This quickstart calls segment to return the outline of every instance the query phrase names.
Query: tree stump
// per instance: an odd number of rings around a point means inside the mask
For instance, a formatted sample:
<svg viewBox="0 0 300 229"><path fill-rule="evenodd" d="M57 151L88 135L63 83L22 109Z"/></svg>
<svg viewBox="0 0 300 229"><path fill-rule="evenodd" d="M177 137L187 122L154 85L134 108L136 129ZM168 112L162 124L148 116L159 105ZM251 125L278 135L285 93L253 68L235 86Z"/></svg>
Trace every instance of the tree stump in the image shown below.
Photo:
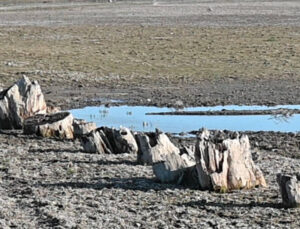
<svg viewBox="0 0 300 229"><path fill-rule="evenodd" d="M179 184L189 188L195 189L199 189L199 182L198 175L196 167L196 165L193 166L189 167L188 167L184 169L184 173L182 178Z"/></svg>
<svg viewBox="0 0 300 229"><path fill-rule="evenodd" d="M40 86L36 80L32 82L24 75L23 78L7 89L0 92L0 129L21 129L23 126L24 119L32 116L36 114L45 114L47 111L47 106L42 92Z"/></svg>
<svg viewBox="0 0 300 229"><path fill-rule="evenodd" d="M39 114L32 117L27 118L24 122L24 133L27 134L37 134L38 136L47 137L55 137L69 139L73 139L74 136L73 131L73 116L68 112L58 112L60 113L49 114L47 115Z"/></svg>
<svg viewBox="0 0 300 229"><path fill-rule="evenodd" d="M97 128L96 123L92 122L88 122L82 119L74 119L73 124L74 131L74 135L75 137L79 137L83 135L87 134L93 130L95 130Z"/></svg>
<svg viewBox="0 0 300 229"><path fill-rule="evenodd" d="M256 186L267 186L263 175L261 171L254 163L251 157L250 145L248 137L244 135L240 137L237 133L232 136L226 136L224 132L220 131L213 135L208 130L203 130L196 145L195 156L200 188L204 190L212 190L224 192L235 189L252 188Z"/></svg>
<svg viewBox="0 0 300 229"><path fill-rule="evenodd" d="M104 132L109 140L115 154L124 153L131 153L136 154L138 150L138 148L137 143L133 134L130 129L129 129L125 127L120 127L120 129L110 128L106 127L102 127Z"/></svg>
<svg viewBox="0 0 300 229"><path fill-rule="evenodd" d="M171 153L164 156L164 161L154 163L152 167L153 169L154 175L161 181L159 182L166 183L181 184L183 183L187 185L193 185L194 181L193 179L192 183L190 178L189 180L189 176L185 176L186 173L189 173L189 169L195 165L195 160L187 155L186 154L180 155L174 152L171 152Z"/></svg>
<svg viewBox="0 0 300 229"><path fill-rule="evenodd" d="M167 154L175 153L179 155L180 151L169 139L163 132L162 134L159 130L155 130L157 131L153 133L139 133L135 135L138 147L138 157L137 159L138 163L143 164L152 164L158 162L164 161Z"/></svg>
<svg viewBox="0 0 300 229"><path fill-rule="evenodd" d="M96 129L85 135L84 135L80 138L82 147L83 147L84 151L90 153L109 154L113 153L113 149L110 143L103 130L103 128L98 128Z"/></svg>
<svg viewBox="0 0 300 229"><path fill-rule="evenodd" d="M180 148L180 154L173 152L164 156L164 161L154 163L152 167L154 173L156 177L160 182L165 183L178 184L186 186L190 188L199 188L198 176L195 165L194 151L194 147L189 147L183 146L185 147Z"/></svg>
<svg viewBox="0 0 300 229"><path fill-rule="evenodd" d="M287 175L277 174L277 181L279 185L280 191L282 197L283 205L288 208L299 207L300 207L300 174L292 175Z"/></svg>
<svg viewBox="0 0 300 229"><path fill-rule="evenodd" d="M101 153L112 153L116 154L123 153L132 153L136 154L138 150L137 144L135 139L132 133L128 128L122 127L118 130L113 128L104 127L100 127L88 135L83 137L81 142L83 147L86 152ZM99 132L98 134L95 132Z"/></svg>

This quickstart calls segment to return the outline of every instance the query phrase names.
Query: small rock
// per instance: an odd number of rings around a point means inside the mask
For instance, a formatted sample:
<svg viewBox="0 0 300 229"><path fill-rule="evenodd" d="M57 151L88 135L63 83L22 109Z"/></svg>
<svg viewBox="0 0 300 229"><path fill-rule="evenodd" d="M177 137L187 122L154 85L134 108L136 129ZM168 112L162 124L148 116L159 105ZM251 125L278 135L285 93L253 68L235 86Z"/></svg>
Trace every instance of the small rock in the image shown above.
<svg viewBox="0 0 300 229"><path fill-rule="evenodd" d="M183 107L184 105L183 101L179 100L177 100L174 105L176 107Z"/></svg>

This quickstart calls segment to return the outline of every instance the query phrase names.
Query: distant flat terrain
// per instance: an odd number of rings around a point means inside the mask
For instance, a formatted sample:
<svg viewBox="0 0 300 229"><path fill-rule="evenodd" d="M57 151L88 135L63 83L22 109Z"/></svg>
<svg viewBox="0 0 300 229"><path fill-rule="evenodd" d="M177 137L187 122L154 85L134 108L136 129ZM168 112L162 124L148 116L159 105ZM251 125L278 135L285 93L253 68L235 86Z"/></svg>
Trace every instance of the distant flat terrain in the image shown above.
<svg viewBox="0 0 300 229"><path fill-rule="evenodd" d="M158 25L181 25L206 26L260 26L265 25L300 26L300 1L218 1L214 0L210 1L166 1L162 0L144 1L116 1L112 3L104 1L31 1L1 1L0 6L0 25L11 25L18 26L22 25L49 26L78 25L86 24L93 25Z"/></svg>
<svg viewBox="0 0 300 229"><path fill-rule="evenodd" d="M39 81L52 94L51 99L54 104L66 105L64 98L68 96L71 100L67 107L80 106L86 104L86 98L112 97L116 99L126 99L128 103L145 104L151 98L151 105L170 105L180 99L186 105L247 104L300 104L300 21L300 1L224 1L210 0L167 1L163 0L143 1L65 1L44 0L10 1L6 0L0 2L0 86L7 86L24 74ZM74 96L69 96L70 91Z"/></svg>

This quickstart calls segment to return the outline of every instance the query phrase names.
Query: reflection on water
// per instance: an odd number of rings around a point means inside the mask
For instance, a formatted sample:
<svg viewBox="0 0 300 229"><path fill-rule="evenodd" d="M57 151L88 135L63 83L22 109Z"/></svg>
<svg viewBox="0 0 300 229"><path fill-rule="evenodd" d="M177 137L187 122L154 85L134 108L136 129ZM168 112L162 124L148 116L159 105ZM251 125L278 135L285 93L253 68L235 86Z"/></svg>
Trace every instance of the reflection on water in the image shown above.
<svg viewBox="0 0 300 229"><path fill-rule="evenodd" d="M108 108L104 106L97 107L88 107L81 109L70 110L75 118L86 119L84 120L96 122L97 126L107 126L117 128L121 126L125 126L138 131L152 131L156 128L162 129L162 131L175 133L186 132L199 129L203 127L210 129L225 129L239 131L262 131L260 130L269 131L295 132L299 131L300 123L300 114L296 114L292 116L280 115L250 115L228 116L198 116L182 115L178 116L174 115L166 115L162 116L156 115L145 115L146 113L155 112L167 112L174 111L174 108L164 108L141 106L113 106ZM281 106L270 107L262 106L227 106L205 107L194 107L182 109L185 111L212 111L225 109L230 110L251 110L274 109L280 108L295 109L300 109L300 105L283 105Z"/></svg>
<svg viewBox="0 0 300 229"><path fill-rule="evenodd" d="M110 111L106 108L104 109L100 109L99 111L101 119L102 118L104 118L108 116L109 112Z"/></svg>
<svg viewBox="0 0 300 229"><path fill-rule="evenodd" d="M280 123L284 122L288 123L291 117L293 117L294 114L290 114L288 113L286 114L279 114L271 115L270 119L272 119L279 124Z"/></svg>

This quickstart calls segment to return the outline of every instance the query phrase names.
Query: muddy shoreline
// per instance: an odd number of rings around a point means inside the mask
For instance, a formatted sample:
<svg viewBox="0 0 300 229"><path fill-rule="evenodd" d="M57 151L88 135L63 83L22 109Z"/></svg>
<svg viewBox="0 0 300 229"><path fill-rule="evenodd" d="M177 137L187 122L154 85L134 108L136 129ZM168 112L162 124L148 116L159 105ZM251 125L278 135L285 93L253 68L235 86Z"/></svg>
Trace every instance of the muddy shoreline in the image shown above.
<svg viewBox="0 0 300 229"><path fill-rule="evenodd" d="M163 112L158 112L146 113L146 115L187 115L191 116L195 115L200 116L211 116L216 115L221 116L232 115L236 116L245 115L281 115L284 117L288 117L293 115L294 114L299 114L300 110L298 109L287 109L277 108L279 109L261 110L245 110L241 111L237 110L228 110L224 109L220 111L183 111Z"/></svg>
<svg viewBox="0 0 300 229"><path fill-rule="evenodd" d="M19 131L2 131L0 135L0 155L1 163L0 167L1 181L1 216L0 225L5 226L19 226L48 228L59 226L66 228L78 227L117 227L121 226L134 228L163 227L169 226L198 228L200 224L205 227L246 227L250 225L259 228L266 227L272 225L277 228L297 227L299 209L284 209L281 204L281 200L275 178L278 172L292 172L300 169L299 160L299 134L270 132L246 133L250 138L255 162L262 170L269 185L267 189L242 190L224 194L195 190L176 185L162 184L154 179L151 167L136 164L136 155L124 154L108 155L90 154L84 153L78 141L63 141L55 139L45 139L29 135L24 135ZM171 137L172 141L177 145L189 146L195 144L196 138L183 139ZM270 219L270 215L278 220Z"/></svg>
<svg viewBox="0 0 300 229"><path fill-rule="evenodd" d="M65 109L81 108L87 106L107 105L108 106L125 105L139 105L165 107L185 107L206 106L229 105L264 105L268 106L285 105L295 105L300 104L300 90L298 89L300 84L297 79L281 80L274 79L262 80L258 79L246 80L235 79L237 80L204 81L196 82L191 85L180 85L168 84L168 82L163 82L166 87L161 87L150 81L145 83L134 86L130 85L114 85L114 82L96 87L92 86L83 86L80 82L68 87L69 81L64 81L65 86L51 86L41 83L48 103L55 106L59 106Z"/></svg>

